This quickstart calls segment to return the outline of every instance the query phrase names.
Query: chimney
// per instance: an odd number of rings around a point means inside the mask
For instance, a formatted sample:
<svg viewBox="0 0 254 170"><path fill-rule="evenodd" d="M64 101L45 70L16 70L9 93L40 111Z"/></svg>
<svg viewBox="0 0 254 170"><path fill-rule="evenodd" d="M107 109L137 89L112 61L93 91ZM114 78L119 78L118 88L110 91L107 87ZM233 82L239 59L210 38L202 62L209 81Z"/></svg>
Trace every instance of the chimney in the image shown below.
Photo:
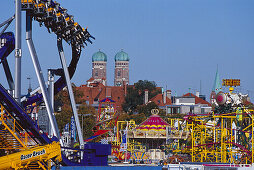
<svg viewBox="0 0 254 170"><path fill-rule="evenodd" d="M171 90L167 90L166 93L167 99L168 97L171 101Z"/></svg>
<svg viewBox="0 0 254 170"><path fill-rule="evenodd" d="M148 102L148 90L146 89L145 91L144 104L147 104Z"/></svg>
<svg viewBox="0 0 254 170"><path fill-rule="evenodd" d="M163 104L166 104L167 99L166 101L166 99L167 95L165 94L167 94L165 90L163 93Z"/></svg>
<svg viewBox="0 0 254 170"><path fill-rule="evenodd" d="M199 97L199 91L196 91L196 96Z"/></svg>

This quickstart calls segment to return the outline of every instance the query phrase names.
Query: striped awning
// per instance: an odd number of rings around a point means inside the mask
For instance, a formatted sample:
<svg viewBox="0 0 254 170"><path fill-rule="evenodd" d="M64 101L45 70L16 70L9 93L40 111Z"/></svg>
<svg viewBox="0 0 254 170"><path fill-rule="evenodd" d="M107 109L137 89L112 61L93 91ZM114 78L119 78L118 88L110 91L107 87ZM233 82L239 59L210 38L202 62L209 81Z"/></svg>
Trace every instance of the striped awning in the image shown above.
<svg viewBox="0 0 254 170"><path fill-rule="evenodd" d="M151 116L146 120L139 125L136 129L139 130L152 130L161 131L166 130L166 127L170 125L158 115L153 115Z"/></svg>

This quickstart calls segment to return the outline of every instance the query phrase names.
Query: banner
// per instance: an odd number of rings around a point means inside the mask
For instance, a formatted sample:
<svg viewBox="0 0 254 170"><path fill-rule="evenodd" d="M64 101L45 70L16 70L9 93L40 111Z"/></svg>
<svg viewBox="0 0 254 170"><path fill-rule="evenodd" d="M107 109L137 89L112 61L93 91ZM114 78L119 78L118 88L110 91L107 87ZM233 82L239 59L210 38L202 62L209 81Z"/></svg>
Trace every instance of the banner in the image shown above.
<svg viewBox="0 0 254 170"><path fill-rule="evenodd" d="M64 132L69 132L69 123L67 123L64 128Z"/></svg>
<svg viewBox="0 0 254 170"><path fill-rule="evenodd" d="M76 127L74 117L73 115L71 118L71 138L75 140L73 141L76 142Z"/></svg>

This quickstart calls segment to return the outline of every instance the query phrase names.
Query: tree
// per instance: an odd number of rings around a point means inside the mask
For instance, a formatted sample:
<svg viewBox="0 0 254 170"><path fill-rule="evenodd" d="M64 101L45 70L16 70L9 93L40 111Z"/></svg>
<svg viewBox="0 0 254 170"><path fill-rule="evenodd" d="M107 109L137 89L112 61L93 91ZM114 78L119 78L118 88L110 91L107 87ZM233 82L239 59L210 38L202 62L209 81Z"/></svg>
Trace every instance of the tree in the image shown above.
<svg viewBox="0 0 254 170"><path fill-rule="evenodd" d="M151 115L151 110L154 109L158 109L158 106L153 102L151 102L145 105L141 105L137 107L139 108L137 108L139 113L144 113L146 117L152 116Z"/></svg>
<svg viewBox="0 0 254 170"><path fill-rule="evenodd" d="M127 121L134 120L136 124L140 124L141 123L145 120L146 120L146 117L144 113L142 113L130 115L126 113L125 114L121 114L118 119L120 121Z"/></svg>
<svg viewBox="0 0 254 170"><path fill-rule="evenodd" d="M86 105L86 103L83 103L82 96L83 98L83 93L75 88L75 84L72 84L74 96L76 103L80 105L78 109L79 118L81 126L83 130L83 134L84 138L89 137L93 134L92 129L95 125L96 110L91 106ZM73 114L72 108L70 106L70 102L68 92L67 90L61 90L55 97L55 105L56 105L55 109L56 111L58 106L62 109L55 115L57 121L58 127L61 133L66 124L71 122L71 117ZM83 125L82 122L82 116L83 118Z"/></svg>
<svg viewBox="0 0 254 170"><path fill-rule="evenodd" d="M62 133L62 131L66 124L71 122L72 111L70 106L65 105L64 107L63 105L61 112L55 114L55 116L60 133L61 131Z"/></svg>
<svg viewBox="0 0 254 170"><path fill-rule="evenodd" d="M83 135L84 139L85 139L93 135L93 131L92 130L94 126L95 128L96 122L96 114L97 112L94 107L86 105L84 102L79 108L78 113L80 115L79 118L81 126L81 127L83 130ZM83 122L83 124L81 123ZM82 120L83 118L83 121Z"/></svg>
<svg viewBox="0 0 254 170"><path fill-rule="evenodd" d="M136 83L134 83L134 86L129 86L127 89L127 93L125 98L125 102L122 106L124 111L128 113L132 113L137 111L137 106L142 105L144 104L144 100L145 90L148 90L148 98L150 99L159 93L160 93L160 90L157 90L156 87L156 83L153 81L144 80L140 80Z"/></svg>

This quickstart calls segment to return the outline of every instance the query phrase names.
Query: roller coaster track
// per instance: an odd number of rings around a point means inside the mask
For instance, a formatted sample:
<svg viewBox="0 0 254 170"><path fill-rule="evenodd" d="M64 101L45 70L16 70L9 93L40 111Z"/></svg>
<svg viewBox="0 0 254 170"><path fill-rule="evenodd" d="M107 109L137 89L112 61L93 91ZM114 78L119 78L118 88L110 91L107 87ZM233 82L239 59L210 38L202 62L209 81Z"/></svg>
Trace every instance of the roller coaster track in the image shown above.
<svg viewBox="0 0 254 170"><path fill-rule="evenodd" d="M72 51L72 58L70 63L68 67L69 74L71 79L72 78L76 70L77 65L81 54L81 48L88 44L86 42L92 43L91 39L95 39L87 30L83 28L76 22L74 22L73 17L67 13L67 10L63 8L57 3L50 0L22 0L22 9L30 13L31 16L42 25L44 25L50 32L54 32L58 36L63 38L67 43L71 45ZM52 73L61 77L55 82L54 87L54 94L56 94L63 89L66 85L64 75L62 69L52 69ZM25 106L29 105L35 102L42 101L42 97L39 93L37 95L27 99L23 104Z"/></svg>
<svg viewBox="0 0 254 170"><path fill-rule="evenodd" d="M71 161L61 154L61 148L59 142L52 141L40 130L36 124L27 114L23 109L35 102L42 102L43 100L42 95L38 93L31 97L29 97L22 103L23 107L18 104L0 83L0 100L1 112L0 123L1 121L0 130L0 162L1 168L9 169L10 168L24 168L28 169L33 167L39 169L39 168L44 169L50 168L49 160L53 160L56 164L61 161L63 165L80 165L80 163ZM78 23L73 21L73 16L69 15L66 9L62 8L58 3L51 0L21 0L22 8L32 19L39 22L41 26L43 25L47 28L49 32L52 32L66 41L71 46L72 52L72 57L68 69L71 79L74 74L81 54L81 49L88 43L86 42L93 43L90 39L94 39L87 30L81 27ZM0 60L3 65L9 85L10 89L14 90L14 85L7 61L7 57L14 49L14 41L15 41L13 33L3 33L7 27L0 33ZM53 74L61 77L54 83L54 93L57 94L60 90L66 86L65 78L63 73L63 69L52 69ZM13 19L13 18L13 17L5 22L8 26ZM84 163L84 160L80 161Z"/></svg>
<svg viewBox="0 0 254 170"><path fill-rule="evenodd" d="M1 124L0 129L0 136L1 140L0 145L0 150L2 150L0 160L0 167L5 169L12 168L28 168L32 164L38 168L47 169L48 167L47 163L49 160L53 160L57 162L61 162L61 150L59 142L52 141L44 134L40 132L38 128L31 119L9 94L1 84L0 86L0 99L1 115L0 120Z"/></svg>

